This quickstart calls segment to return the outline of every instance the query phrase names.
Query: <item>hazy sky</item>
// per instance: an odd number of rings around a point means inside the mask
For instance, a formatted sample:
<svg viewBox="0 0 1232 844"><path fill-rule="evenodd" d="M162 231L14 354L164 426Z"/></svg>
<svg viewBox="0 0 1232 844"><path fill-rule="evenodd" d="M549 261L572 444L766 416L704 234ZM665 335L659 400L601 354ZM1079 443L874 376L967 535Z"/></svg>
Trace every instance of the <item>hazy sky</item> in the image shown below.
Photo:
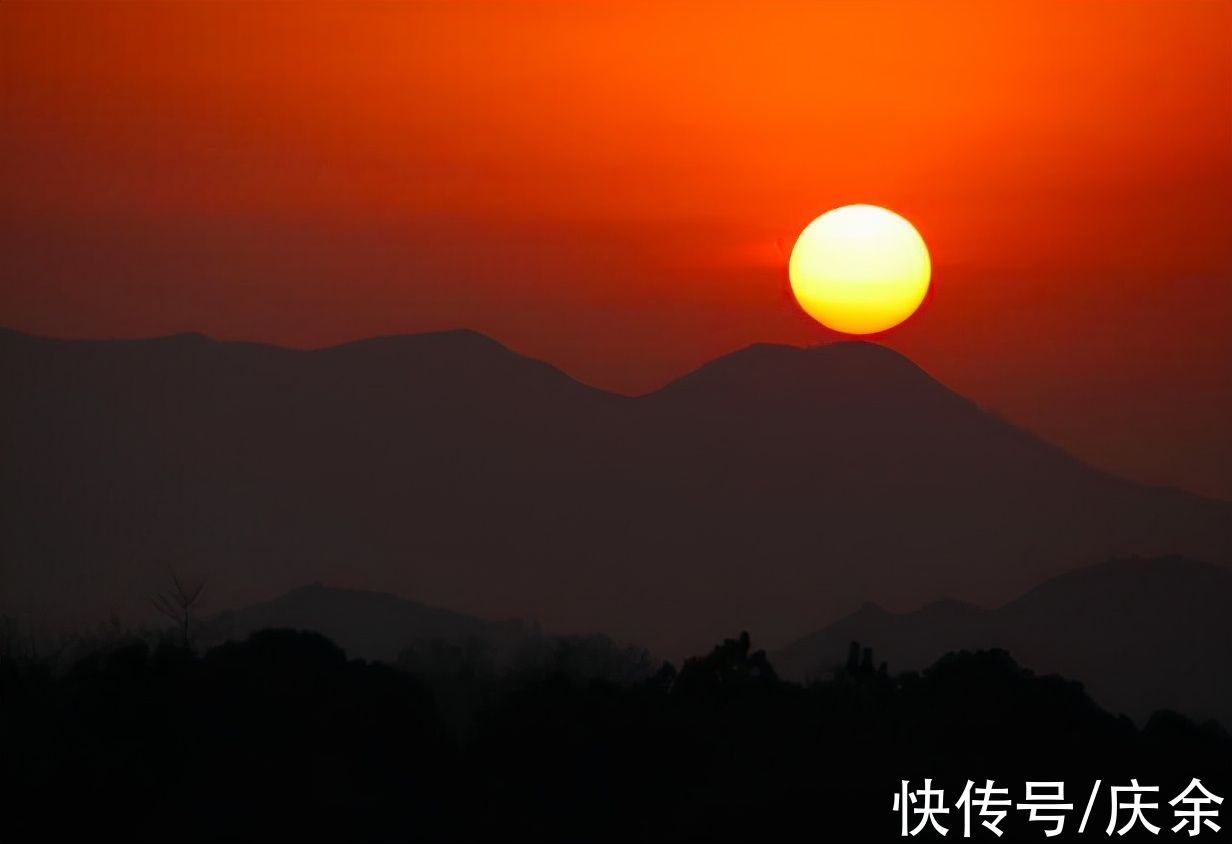
<svg viewBox="0 0 1232 844"><path fill-rule="evenodd" d="M860 201L885 205L913 220L933 251L934 292L916 317L880 338L955 388L1096 463L1135 477L1232 497L1232 23L1227 2L887 3L621 3L222 4L0 3L0 324L57 336L139 336L198 329L214 336L313 346L382 333L471 326L601 387L643 392L715 355L757 340L815 344L832 338L795 306L786 280L786 254L800 228L827 208Z"/></svg>

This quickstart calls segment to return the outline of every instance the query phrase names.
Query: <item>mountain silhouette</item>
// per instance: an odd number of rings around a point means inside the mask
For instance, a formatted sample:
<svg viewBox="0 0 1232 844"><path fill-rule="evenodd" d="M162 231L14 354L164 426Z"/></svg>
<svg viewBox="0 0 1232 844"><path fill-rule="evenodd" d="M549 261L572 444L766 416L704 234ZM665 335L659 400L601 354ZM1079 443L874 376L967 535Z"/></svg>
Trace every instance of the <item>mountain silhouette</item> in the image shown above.
<svg viewBox="0 0 1232 844"><path fill-rule="evenodd" d="M1 612L61 624L142 612L170 569L207 581L206 599L214 610L263 600L313 580L384 591L481 617L538 619L556 633L602 631L671 656L698 649L731 629L753 629L764 642L786 641L849 611L867 597L900 609L945 596L997 604L1045 579L1110 555L1178 553L1225 563L1232 547L1232 507L1174 490L1141 486L1099 472L958 396L894 351L861 341L803 348L759 344L720 358L649 395L631 398L590 388L470 330L381 338L308 352L187 335L135 341L61 341L0 332L0 380L7 406L0 431Z"/></svg>
<svg viewBox="0 0 1232 844"><path fill-rule="evenodd" d="M1042 673L1056 673L1081 680L1099 704L1142 720L1158 709L1171 709L1196 717L1232 723L1232 679L1222 667L1232 663L1232 630L1227 614L1232 604L1232 569L1174 557L1115 560L1051 579L994 611L955 601L937 601L911 613L893 614L869 603L853 614L774 653L774 665L794 678L820 674L838 665L852 640L870 647L895 670L921 670L949 651L1006 648L1022 665Z"/></svg>
<svg viewBox="0 0 1232 844"><path fill-rule="evenodd" d="M537 633L533 626L517 620L499 622L486 620L373 591L333 588L316 583L294 589L275 599L238 609L224 611L203 622L198 644L204 646L225 641L239 641L262 629L285 629L310 631L322 634L342 648L353 658L395 663L403 649L438 642L458 646L476 642L494 656L508 655Z"/></svg>

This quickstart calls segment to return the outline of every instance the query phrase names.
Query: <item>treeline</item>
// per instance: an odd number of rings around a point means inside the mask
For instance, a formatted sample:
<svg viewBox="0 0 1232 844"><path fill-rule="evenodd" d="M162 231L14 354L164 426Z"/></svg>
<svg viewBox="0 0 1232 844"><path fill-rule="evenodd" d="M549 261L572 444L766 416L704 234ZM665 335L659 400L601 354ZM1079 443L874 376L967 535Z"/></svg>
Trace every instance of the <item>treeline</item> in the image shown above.
<svg viewBox="0 0 1232 844"><path fill-rule="evenodd" d="M1076 682L1024 672L1004 651L949 654L924 673L895 674L857 647L833 677L805 686L784 682L745 634L677 667L649 665L643 652L616 649L603 639L560 640L515 669L496 671L474 647L434 645L406 651L398 667L355 661L317 634L271 630L196 655L170 640L132 642L98 650L63 671L35 659L0 658L0 841L66 840L251 841L901 841L892 802L902 780L946 788L951 808L966 781L995 780L1017 802L1027 780L1064 780L1073 811L1061 840L1073 837L1094 780L1127 785L1132 777L1161 787L1156 821L1171 836L1171 797L1197 776L1216 795L1232 794L1232 738L1218 727L1162 712L1141 728L1094 705ZM1025 812L1009 811L1002 840L1045 840L1044 827L1026 823ZM1103 837L1109 806L1102 796L1085 837ZM953 807L943 819L951 837L962 837L961 815ZM975 819L973 837L995 840Z"/></svg>

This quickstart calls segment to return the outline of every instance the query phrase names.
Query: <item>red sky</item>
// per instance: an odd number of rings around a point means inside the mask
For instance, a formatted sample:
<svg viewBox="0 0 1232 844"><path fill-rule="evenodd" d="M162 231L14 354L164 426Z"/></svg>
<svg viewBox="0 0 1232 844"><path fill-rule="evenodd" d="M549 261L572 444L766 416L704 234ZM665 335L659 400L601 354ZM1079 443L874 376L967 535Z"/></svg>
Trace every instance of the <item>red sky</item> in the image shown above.
<svg viewBox="0 0 1232 844"><path fill-rule="evenodd" d="M955 388L1102 467L1232 499L1232 5L1223 2L817 3L507 2L405 4L0 3L0 325L57 336L144 336L184 330L309 347L383 333L472 326L594 384L626 392L647 391L711 357L753 341L813 343L832 339L793 304L785 275L786 253L802 226L829 207L862 201L884 205L913 220L933 251L934 293L916 317L880 338Z"/></svg>

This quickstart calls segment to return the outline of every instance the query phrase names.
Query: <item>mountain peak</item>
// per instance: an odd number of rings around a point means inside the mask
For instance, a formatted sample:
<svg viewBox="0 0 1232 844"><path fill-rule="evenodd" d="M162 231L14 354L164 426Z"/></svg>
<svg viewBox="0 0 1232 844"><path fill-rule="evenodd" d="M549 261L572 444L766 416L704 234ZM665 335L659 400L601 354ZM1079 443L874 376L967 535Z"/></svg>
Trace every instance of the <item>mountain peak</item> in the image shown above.
<svg viewBox="0 0 1232 844"><path fill-rule="evenodd" d="M871 620L882 619L893 615L877 603L870 601L864 601L861 605L859 609L846 618L851 619L856 619L866 621Z"/></svg>
<svg viewBox="0 0 1232 844"><path fill-rule="evenodd" d="M515 394L520 390L530 390L534 396L557 390L561 396L591 398L601 392L578 381L560 369L542 360L523 354L476 330L461 328L441 331L389 335L358 340L310 351L304 354L328 362L329 367L349 372L360 371L372 378L392 377L402 385L461 395L480 391L494 396Z"/></svg>
<svg viewBox="0 0 1232 844"><path fill-rule="evenodd" d="M859 400L869 396L894 394L906 396L931 393L951 395L950 391L926 373L905 355L877 343L855 340L801 347L782 344L756 343L717 358L667 385L659 392L665 395L713 395L717 397L761 400L804 399L843 395Z"/></svg>
<svg viewBox="0 0 1232 844"><path fill-rule="evenodd" d="M327 352L351 349L444 347L501 350L514 354L511 350L491 337L476 330L467 328L457 328L436 331L390 334L353 340L322 348L316 351Z"/></svg>
<svg viewBox="0 0 1232 844"><path fill-rule="evenodd" d="M853 360L880 361L888 365L905 365L916 370L918 367L908 356L886 345L866 340L852 339L854 340L841 340L801 347L802 351L816 355L825 355Z"/></svg>

